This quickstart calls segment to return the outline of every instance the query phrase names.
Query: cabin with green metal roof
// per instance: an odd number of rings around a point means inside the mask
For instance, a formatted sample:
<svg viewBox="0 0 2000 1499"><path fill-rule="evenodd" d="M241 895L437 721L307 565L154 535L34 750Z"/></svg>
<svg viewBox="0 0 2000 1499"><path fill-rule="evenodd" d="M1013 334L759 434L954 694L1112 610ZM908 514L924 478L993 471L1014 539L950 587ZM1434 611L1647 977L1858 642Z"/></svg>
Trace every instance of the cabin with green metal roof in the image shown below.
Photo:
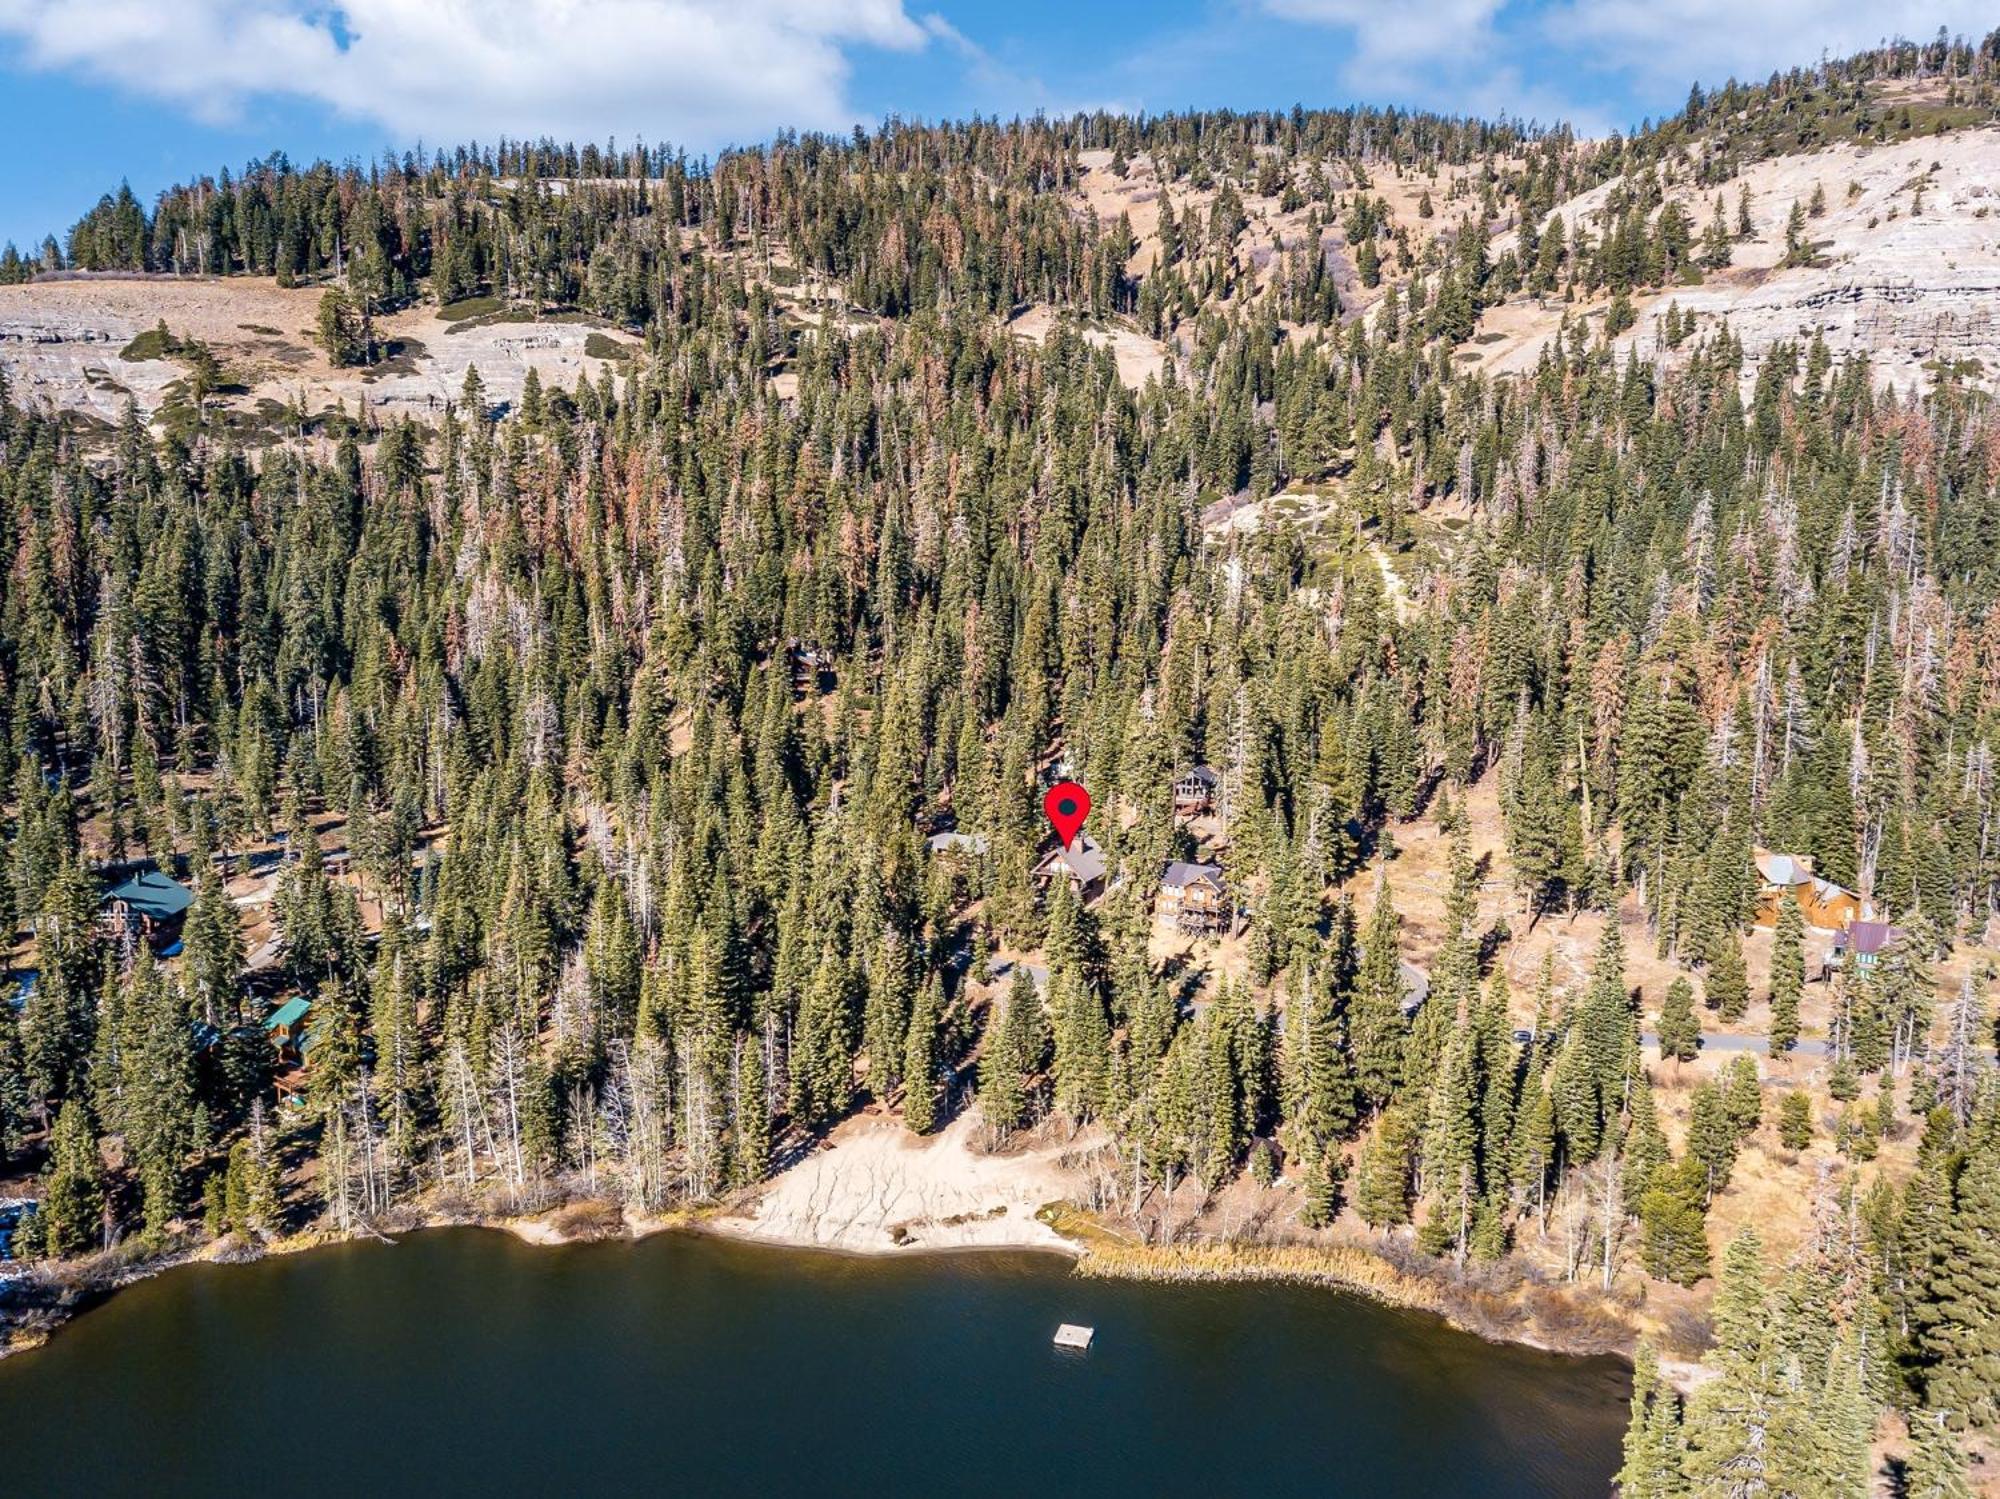
<svg viewBox="0 0 2000 1499"><path fill-rule="evenodd" d="M303 1059L306 1027L311 1007L310 1001L302 995L294 995L269 1014L262 1023L265 1033L281 1057L296 1063Z"/></svg>
<svg viewBox="0 0 2000 1499"><path fill-rule="evenodd" d="M193 900L192 892L183 884L149 862L107 874L102 900L103 917L115 936L141 936L159 946L173 941Z"/></svg>

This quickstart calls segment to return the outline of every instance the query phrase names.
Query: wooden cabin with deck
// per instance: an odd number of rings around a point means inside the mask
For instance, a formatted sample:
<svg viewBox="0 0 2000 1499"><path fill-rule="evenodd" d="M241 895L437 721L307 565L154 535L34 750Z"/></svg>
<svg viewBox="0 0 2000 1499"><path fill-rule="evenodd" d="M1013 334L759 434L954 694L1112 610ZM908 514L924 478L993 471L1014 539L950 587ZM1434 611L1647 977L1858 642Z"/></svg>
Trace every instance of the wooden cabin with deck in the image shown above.
<svg viewBox="0 0 2000 1499"><path fill-rule="evenodd" d="M1213 811L1216 792L1219 786L1219 774L1206 764L1194 766L1177 776L1172 785L1174 813L1177 819L1186 820Z"/></svg>
<svg viewBox="0 0 2000 1499"><path fill-rule="evenodd" d="M1155 902L1156 915L1172 922L1176 929L1188 935L1206 936L1228 930L1233 914L1233 906L1221 866L1217 864L1171 861L1166 865Z"/></svg>
<svg viewBox="0 0 2000 1499"><path fill-rule="evenodd" d="M832 655L813 641L795 639L788 642L786 653L794 692L809 696L817 695L821 689L824 674L832 668Z"/></svg>
<svg viewBox="0 0 2000 1499"><path fill-rule="evenodd" d="M307 1046L307 1023L312 1004L302 995L293 995L263 1020L263 1028L281 1062L297 1065L302 1064Z"/></svg>
<svg viewBox="0 0 2000 1499"><path fill-rule="evenodd" d="M1058 877L1066 879L1079 900L1090 900L1103 893L1106 882L1107 864L1102 848L1086 835L1080 834L1074 844L1067 847L1059 846L1044 856L1032 872L1038 887L1046 890Z"/></svg>
<svg viewBox="0 0 2000 1499"><path fill-rule="evenodd" d="M1760 879L1754 921L1763 928L1775 928L1784 900L1797 902L1807 927L1836 932L1873 916L1872 907L1858 895L1815 875L1810 858L1758 849L1753 851L1753 861Z"/></svg>
<svg viewBox="0 0 2000 1499"><path fill-rule="evenodd" d="M157 950L170 947L176 942L193 897L189 889L151 863L125 867L108 876L99 918L107 936L115 941L145 940Z"/></svg>

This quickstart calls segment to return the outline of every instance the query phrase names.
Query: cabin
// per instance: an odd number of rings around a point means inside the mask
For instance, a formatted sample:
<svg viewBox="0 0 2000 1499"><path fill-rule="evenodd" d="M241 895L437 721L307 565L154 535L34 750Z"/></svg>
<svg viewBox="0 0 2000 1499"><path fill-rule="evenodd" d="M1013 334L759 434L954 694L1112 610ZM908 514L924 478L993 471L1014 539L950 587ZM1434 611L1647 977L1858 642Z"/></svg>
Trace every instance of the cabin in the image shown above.
<svg viewBox="0 0 2000 1499"><path fill-rule="evenodd" d="M788 643L786 652L794 691L811 695L820 691L824 674L832 668L832 655L813 641L794 639Z"/></svg>
<svg viewBox="0 0 2000 1499"><path fill-rule="evenodd" d="M944 858L963 859L984 857L990 850L989 840L985 836L954 831L934 833L926 840L930 856Z"/></svg>
<svg viewBox="0 0 2000 1499"><path fill-rule="evenodd" d="M1865 974L1878 962L1882 954L1903 940L1906 932L1887 923L1868 920L1858 920L1836 934L1823 968L1823 976L1829 976L1852 955L1852 967L1855 972Z"/></svg>
<svg viewBox="0 0 2000 1499"><path fill-rule="evenodd" d="M1184 820L1213 811L1215 795L1220 782L1218 773L1209 765L1196 765L1177 776L1172 785L1174 816Z"/></svg>
<svg viewBox="0 0 2000 1499"><path fill-rule="evenodd" d="M1038 887L1045 889L1058 877L1065 878L1079 900L1089 900L1102 893L1106 883L1107 864L1102 848L1087 835L1080 835L1072 846L1058 847L1044 856L1034 869L1033 875Z"/></svg>
<svg viewBox="0 0 2000 1499"><path fill-rule="evenodd" d="M188 888L151 863L126 868L106 877L100 913L101 924L110 939L135 941L142 937L157 949L171 947L178 939L180 929L194 897Z"/></svg>
<svg viewBox="0 0 2000 1499"><path fill-rule="evenodd" d="M1233 913L1229 892L1219 864L1173 861L1165 866L1155 904L1156 916L1171 921L1177 930L1192 935L1210 935L1224 930L1229 926Z"/></svg>
<svg viewBox="0 0 2000 1499"><path fill-rule="evenodd" d="M295 1065L302 1064L307 1045L306 1028L311 1002L301 995L295 995L282 1004L263 1020L263 1028L280 1059Z"/></svg>
<svg viewBox="0 0 2000 1499"><path fill-rule="evenodd" d="M1856 921L1873 917L1872 908L1858 895L1815 875L1810 858L1758 849L1753 851L1753 861L1760 879L1754 921L1763 928L1775 928L1785 899L1797 902L1807 926L1837 932Z"/></svg>

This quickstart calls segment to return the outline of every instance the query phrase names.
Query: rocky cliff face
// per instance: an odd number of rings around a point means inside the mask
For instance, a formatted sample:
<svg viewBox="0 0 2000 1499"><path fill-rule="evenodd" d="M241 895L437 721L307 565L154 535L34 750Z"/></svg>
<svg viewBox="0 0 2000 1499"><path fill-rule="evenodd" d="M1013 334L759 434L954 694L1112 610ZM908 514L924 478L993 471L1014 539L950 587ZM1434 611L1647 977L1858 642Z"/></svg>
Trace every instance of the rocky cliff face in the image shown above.
<svg viewBox="0 0 2000 1499"><path fill-rule="evenodd" d="M0 287L0 364L15 400L38 402L116 423L132 399L147 416L157 413L187 369L174 358L123 358L131 341L164 322L172 334L207 343L221 363L227 388L216 397L218 407L254 416L300 400L314 413L341 403L351 412L365 405L380 414L430 416L459 394L468 368L478 367L490 402L517 400L531 367L545 386L569 388L580 376L595 381L606 367L608 346L637 347L632 335L577 320L548 322L481 319L447 323L433 306L417 306L379 320L376 325L392 356L371 369L335 369L328 364L313 338L320 292L311 288L281 288L264 278L195 279L134 277L57 279Z"/></svg>
<svg viewBox="0 0 2000 1499"><path fill-rule="evenodd" d="M1844 146L1760 163L1721 190L1727 216L1733 224L1741 187L1748 186L1756 235L1735 247L1734 264L1698 286L1672 289L1642 305L1639 325L1618 342L1648 358L1660 350L1663 320L1670 303L1695 317L1697 334L1727 322L1751 362L1745 378L1774 344L1823 337L1836 358L1865 352L1884 383L1906 390L1930 385L1944 366L1991 388L2000 374L2000 191L1993 168L2000 163L2000 131L1985 128L1877 147ZM1480 350L1486 367L1496 372L1531 370L1565 310L1554 302L1523 313L1520 304L1488 314L1492 329L1505 336ZM1816 263L1785 267L1785 228L1793 203L1809 204L1818 188L1826 209L1806 222ZM1558 210L1570 225L1582 223L1596 233L1608 186L1576 198ZM1674 189L1697 230L1713 217L1715 189Z"/></svg>

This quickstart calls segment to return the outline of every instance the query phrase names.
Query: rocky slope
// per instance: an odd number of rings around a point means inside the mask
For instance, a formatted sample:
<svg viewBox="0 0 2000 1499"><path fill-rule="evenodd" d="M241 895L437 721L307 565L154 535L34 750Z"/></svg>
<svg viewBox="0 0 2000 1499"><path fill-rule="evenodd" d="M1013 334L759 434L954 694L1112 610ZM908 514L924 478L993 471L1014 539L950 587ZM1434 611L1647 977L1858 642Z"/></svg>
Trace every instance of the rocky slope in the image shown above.
<svg viewBox="0 0 2000 1499"><path fill-rule="evenodd" d="M517 315L444 318L436 307L418 306L377 322L390 357L370 369L335 369L313 341L320 289L282 288L264 278L193 279L135 278L48 281L0 287L0 363L16 400L42 401L110 423L120 419L129 398L151 417L172 399L187 370L174 358L126 356L134 341L164 322L172 336L200 340L213 350L222 366L224 388L218 399L224 410L267 423L296 400L313 414L342 403L353 413L364 402L380 415L428 414L459 395L468 368L477 367L490 402L516 401L531 367L547 388L572 387L580 373L595 381L603 369L623 362L599 356L636 347L637 339L588 320L514 320Z"/></svg>
<svg viewBox="0 0 2000 1499"><path fill-rule="evenodd" d="M1647 358L1659 351L1665 314L1671 302L1695 317L1698 334L1727 321L1753 366L1775 343L1807 341L1818 331L1836 358L1866 352L1882 382L1905 390L1930 384L1944 368L1990 386L2000 369L2000 194L1992 175L2000 156L2000 130L1980 129L1874 147L1848 145L1760 162L1720 189L1732 224L1741 187L1749 188L1755 238L1735 245L1733 265L1696 286L1671 289L1642 303L1639 324L1617 342ZM1524 298L1487 313L1475 349L1487 370L1530 371L1567 310L1558 302ZM1785 230L1792 203L1809 204L1817 187L1824 195L1826 210L1806 222L1816 264L1785 267ZM1581 222L1597 232L1609 185L1572 199L1557 210L1571 228ZM1670 189L1698 229L1712 218L1715 191L1682 184Z"/></svg>

